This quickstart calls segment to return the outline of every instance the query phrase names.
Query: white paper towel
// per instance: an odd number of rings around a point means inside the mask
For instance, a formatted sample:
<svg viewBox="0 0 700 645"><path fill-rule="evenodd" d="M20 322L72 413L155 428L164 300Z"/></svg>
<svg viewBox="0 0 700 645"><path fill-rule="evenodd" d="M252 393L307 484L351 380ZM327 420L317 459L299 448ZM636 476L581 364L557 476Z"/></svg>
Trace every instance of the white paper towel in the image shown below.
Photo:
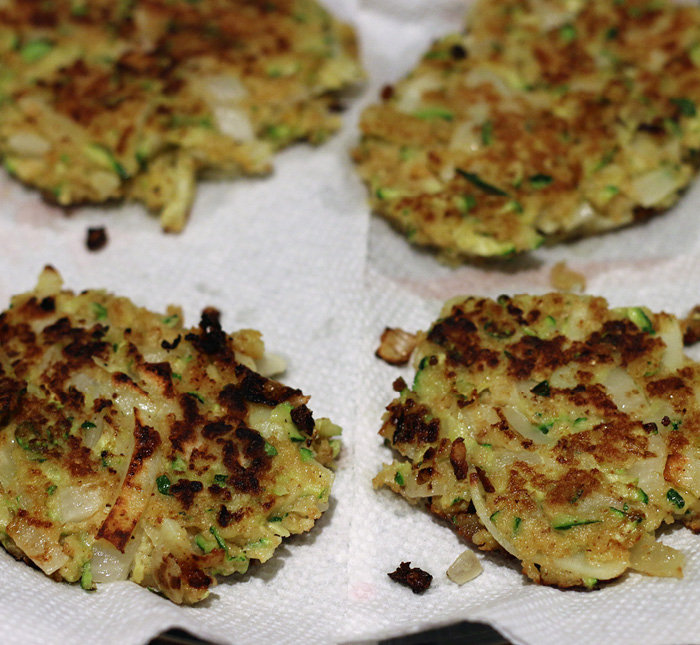
<svg viewBox="0 0 700 645"><path fill-rule="evenodd" d="M669 530L662 539L687 553L686 577L682 581L653 579L633 574L596 592L561 591L529 584L513 561L498 555L478 553L485 573L462 588L448 581L443 572L467 545L441 522L386 491L373 492L370 479L391 456L377 435L384 406L392 399L391 381L408 371L391 367L373 358L379 335L386 325L425 329L438 313L442 300L458 293L486 294L548 291L548 267L562 258L587 276L589 293L603 294L615 305L641 304L681 314L700 301L700 190L692 190L672 213L627 230L538 252L499 268L444 267L432 255L413 248L381 221L369 218L363 187L354 173L347 153L356 140L356 120L361 108L376 97L380 87L406 72L433 38L460 27L468 2L453 0L327 0L328 6L358 27L370 80L346 116L344 131L321 148L297 147L280 155L272 178L200 185L192 217L183 234L169 237L139 206L79 209L68 217L7 178L0 179L0 309L5 307L11 294L31 289L43 264L54 264L72 289L103 287L158 311L170 303L182 304L190 324L197 324L200 308L211 304L222 310L225 329L252 327L262 330L268 349L289 359L285 381L311 395L315 416L329 416L344 427L344 445L330 508L311 533L288 540L270 562L221 583L201 606L183 609L128 582L102 586L94 593L51 581L0 550L0 644L143 643L173 625L218 643L339 643L398 635L463 619L489 621L516 643L549 645L569 643L700 643L700 538L683 529ZM419 597L390 581L386 574L407 559L436 576L430 591ZM110 240L105 250L89 254L83 246L87 227L106 224Z"/></svg>

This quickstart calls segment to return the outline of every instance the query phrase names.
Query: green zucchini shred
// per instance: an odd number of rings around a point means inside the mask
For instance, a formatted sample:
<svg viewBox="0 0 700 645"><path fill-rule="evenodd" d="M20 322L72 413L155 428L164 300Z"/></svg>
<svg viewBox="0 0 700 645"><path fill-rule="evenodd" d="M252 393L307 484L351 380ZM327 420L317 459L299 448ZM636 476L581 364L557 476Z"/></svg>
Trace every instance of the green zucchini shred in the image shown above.
<svg viewBox="0 0 700 645"><path fill-rule="evenodd" d="M627 316L633 323L643 331L651 334L655 334L655 330L651 321L644 311L638 307L631 307L627 309Z"/></svg>
<svg viewBox="0 0 700 645"><path fill-rule="evenodd" d="M173 494L170 492L171 484L170 480L167 475L163 474L156 479L156 483L158 490L161 494L170 496Z"/></svg>
<svg viewBox="0 0 700 645"><path fill-rule="evenodd" d="M568 530L574 527L582 526L601 522L601 520L572 520L558 524L552 525L555 530Z"/></svg>
<svg viewBox="0 0 700 645"><path fill-rule="evenodd" d="M508 197L508 193L499 188L488 183L481 179L477 174L466 171L460 168L456 168L456 172L465 179L484 192L489 195L494 196Z"/></svg>
<svg viewBox="0 0 700 645"><path fill-rule="evenodd" d="M213 545L206 540L201 534L200 534L195 537L195 542L198 547L206 554L213 550Z"/></svg>
<svg viewBox="0 0 700 645"><path fill-rule="evenodd" d="M681 495L674 489L672 488L667 491L666 499L680 510L685 506L685 501Z"/></svg>
<svg viewBox="0 0 700 645"><path fill-rule="evenodd" d="M89 591L95 589L95 585L93 581L91 569L91 563L92 562L88 561L83 564L82 568L82 572L80 580L80 585L82 589Z"/></svg>
<svg viewBox="0 0 700 645"><path fill-rule="evenodd" d="M550 385L548 381L544 380L539 383L533 387L530 391L535 394L541 396L545 397L549 397L551 392L550 391Z"/></svg>

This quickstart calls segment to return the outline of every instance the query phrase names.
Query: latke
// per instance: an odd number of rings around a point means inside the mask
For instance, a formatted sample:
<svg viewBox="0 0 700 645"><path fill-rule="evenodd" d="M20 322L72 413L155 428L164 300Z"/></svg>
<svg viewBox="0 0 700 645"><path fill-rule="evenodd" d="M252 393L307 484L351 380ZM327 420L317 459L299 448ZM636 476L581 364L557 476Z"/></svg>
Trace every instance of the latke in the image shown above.
<svg viewBox="0 0 700 645"><path fill-rule="evenodd" d="M371 206L416 244L435 247L446 260L512 255L534 249L544 243L616 229L673 205L698 169L700 142L700 8L667 2L590 0L480 0L472 10L468 31L446 36L433 44L414 70L394 86L384 87L381 104L368 107L361 117L361 141L354 153L357 169L369 188Z"/></svg>
<svg viewBox="0 0 700 645"><path fill-rule="evenodd" d="M205 309L198 329L185 329L179 309L172 307L162 316L102 291L86 291L78 295L61 290L61 278L47 267L33 292L14 297L10 309L0 315L0 541L12 555L38 566L46 575L94 588L96 583L128 579L162 593L176 603L195 603L206 597L217 576L246 572L251 560L267 561L284 537L309 530L328 506L333 474L329 467L337 453L339 428L326 419L313 420L306 395L258 373L270 363L258 332L244 329L229 336L222 331L217 310Z"/></svg>
<svg viewBox="0 0 700 645"><path fill-rule="evenodd" d="M696 397L700 389L700 366L684 356L680 325L673 316L636 307L610 309L603 298L560 294L502 297L496 301L471 296L450 300L415 350L416 376L411 389L400 378L394 385L400 394L388 407L380 433L403 458L384 466L373 482L376 487L387 486L413 503L425 502L430 511L448 520L455 530L481 549L506 551L522 562L523 572L536 582L564 587L591 587L633 570L656 576L682 576L683 554L655 540L656 530L678 520L697 532L700 528L700 408Z"/></svg>
<svg viewBox="0 0 700 645"><path fill-rule="evenodd" d="M158 214L165 231L182 230L194 196L196 178L204 173L222 176L268 173L273 152L299 139L319 143L340 126L338 92L362 77L353 29L335 19L314 0L198 0L133 0L122 2L59 0L48 2L11 0L0 6L0 153L9 172L24 182L41 190L48 200L64 206L123 198L139 200Z"/></svg>

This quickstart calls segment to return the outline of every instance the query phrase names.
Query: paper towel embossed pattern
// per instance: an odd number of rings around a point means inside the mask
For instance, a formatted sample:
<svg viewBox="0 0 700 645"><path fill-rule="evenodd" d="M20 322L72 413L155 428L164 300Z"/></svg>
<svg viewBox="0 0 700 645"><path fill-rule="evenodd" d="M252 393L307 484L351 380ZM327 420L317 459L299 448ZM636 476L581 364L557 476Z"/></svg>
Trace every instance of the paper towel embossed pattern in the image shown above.
<svg viewBox="0 0 700 645"><path fill-rule="evenodd" d="M299 139L319 143L340 126L337 92L362 77L353 31L312 0L234 1L77 2L66 0L43 3L12 1L0 7L0 62L4 70L0 82L0 148L7 169L24 182L40 189L46 198L63 206L124 198L138 200L159 214L164 230L182 230L194 198L196 177L206 172L224 176L268 173L273 152Z"/></svg>
<svg viewBox="0 0 700 645"><path fill-rule="evenodd" d="M473 297L450 300L416 350L416 376L411 389L401 380L395 386L400 395L388 407L381 433L404 458L384 466L374 485L387 486L413 503L426 500L430 511L450 521L458 532L483 550L505 550L522 562L523 573L536 582L564 587L594 587L631 569L653 576L682 577L684 555L654 539L660 525L679 521L695 531L700 530L700 444L697 439L698 405L694 395L700 381L700 365L684 357L680 325L673 316L636 307L609 309L604 298L551 294L542 296L503 296L497 301Z"/></svg>
<svg viewBox="0 0 700 645"><path fill-rule="evenodd" d="M3 546L14 556L33 563L47 575L95 589L95 583L129 579L158 591L177 603L193 604L206 597L217 576L246 572L251 560L268 561L284 537L309 530L327 507L334 475L329 469L339 449L339 428L326 419L314 420L304 394L260 374L280 366L280 360L266 355L259 333L248 329L228 335L222 331L217 310L204 310L199 329L185 329L177 307L162 316L134 306L130 301L95 290L76 295L61 289L61 279L53 269L45 269L34 292L14 297L11 309L0 315L0 533Z"/></svg>
<svg viewBox="0 0 700 645"><path fill-rule="evenodd" d="M434 43L415 69L396 85L384 87L381 104L366 109L361 120L362 140L353 154L360 174L368 185L372 208L402 230L412 243L434 247L447 259L481 256L507 256L537 248L541 243L603 232L626 225L674 204L697 170L700 139L700 9L666 2L590 0L531 2L481 0L471 12L468 32L448 35Z"/></svg>

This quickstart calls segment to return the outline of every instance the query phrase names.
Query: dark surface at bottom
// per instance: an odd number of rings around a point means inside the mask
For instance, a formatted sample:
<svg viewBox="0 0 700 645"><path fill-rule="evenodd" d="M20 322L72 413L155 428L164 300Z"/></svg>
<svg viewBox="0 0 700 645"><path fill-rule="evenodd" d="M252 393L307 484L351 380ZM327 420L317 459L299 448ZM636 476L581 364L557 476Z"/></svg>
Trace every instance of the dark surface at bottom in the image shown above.
<svg viewBox="0 0 700 645"><path fill-rule="evenodd" d="M480 623L463 622L454 625L425 631L411 635L378 641L379 645L455 645L459 644L478 645L510 645L508 641L490 626ZM148 645L210 645L208 641L201 640L180 629L172 629L152 640Z"/></svg>

